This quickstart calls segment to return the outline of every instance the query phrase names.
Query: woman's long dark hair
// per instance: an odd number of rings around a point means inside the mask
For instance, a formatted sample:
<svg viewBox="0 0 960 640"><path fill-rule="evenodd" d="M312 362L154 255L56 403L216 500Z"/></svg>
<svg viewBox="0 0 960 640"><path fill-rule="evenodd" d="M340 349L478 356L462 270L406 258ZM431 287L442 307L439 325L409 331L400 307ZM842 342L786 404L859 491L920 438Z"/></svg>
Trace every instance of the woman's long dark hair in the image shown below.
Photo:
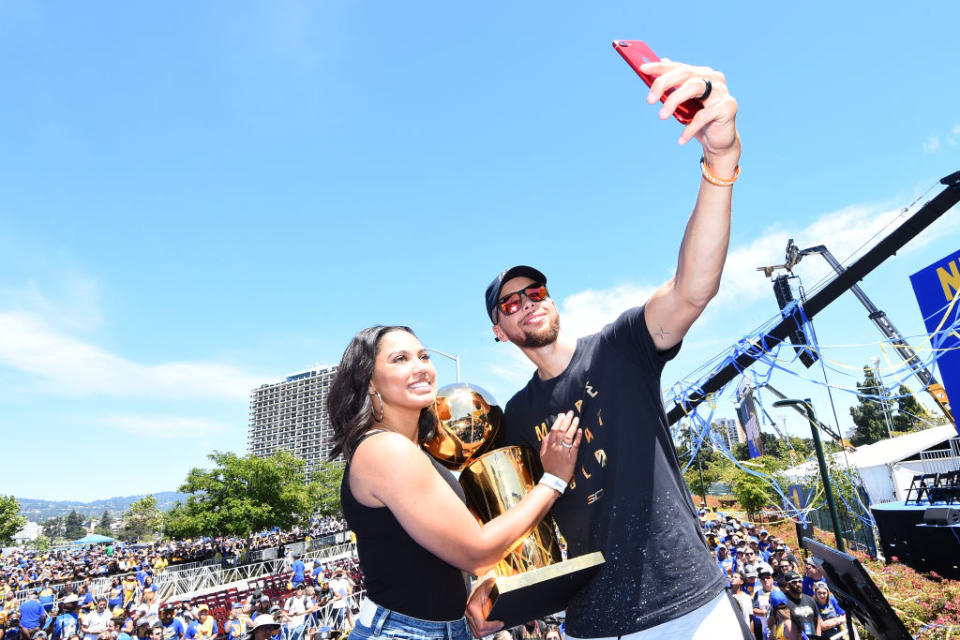
<svg viewBox="0 0 960 640"><path fill-rule="evenodd" d="M332 460L342 453L348 461L362 435L374 425L372 401L368 390L373 374L380 341L387 333L400 330L415 335L409 327L376 325L359 331L347 347L331 384L327 399L327 409L333 428L335 445L328 458ZM419 442L426 442L434 437L436 429L436 419L431 407L424 407L419 418Z"/></svg>

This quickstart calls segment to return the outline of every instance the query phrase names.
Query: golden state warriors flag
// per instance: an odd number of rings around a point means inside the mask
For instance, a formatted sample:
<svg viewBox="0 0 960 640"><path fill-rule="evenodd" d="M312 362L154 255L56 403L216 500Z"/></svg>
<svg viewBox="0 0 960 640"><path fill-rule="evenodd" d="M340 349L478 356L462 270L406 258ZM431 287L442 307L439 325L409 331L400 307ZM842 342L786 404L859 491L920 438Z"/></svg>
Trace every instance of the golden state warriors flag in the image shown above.
<svg viewBox="0 0 960 640"><path fill-rule="evenodd" d="M909 277L933 346L938 349L937 365L942 383L949 398L955 399L960 398L960 333L955 326L960 308L960 250L939 260Z"/></svg>

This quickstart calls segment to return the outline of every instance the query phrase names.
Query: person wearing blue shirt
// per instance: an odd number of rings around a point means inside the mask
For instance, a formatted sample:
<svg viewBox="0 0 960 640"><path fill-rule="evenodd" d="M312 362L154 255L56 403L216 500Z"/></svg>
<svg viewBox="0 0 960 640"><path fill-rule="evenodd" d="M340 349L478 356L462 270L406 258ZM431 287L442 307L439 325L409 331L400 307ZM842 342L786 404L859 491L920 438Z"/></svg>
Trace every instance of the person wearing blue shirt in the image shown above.
<svg viewBox="0 0 960 640"><path fill-rule="evenodd" d="M33 597L20 605L20 627L30 635L36 630L40 628L46 617L45 611L42 603L37 598L36 592Z"/></svg>
<svg viewBox="0 0 960 640"><path fill-rule="evenodd" d="M805 574L802 581L802 592L807 595L814 596L814 585L824 579L824 574L812 557L806 560L805 567Z"/></svg>
<svg viewBox="0 0 960 640"><path fill-rule="evenodd" d="M301 585L304 581L305 565L302 561L299 556L296 556L294 561L291 566L293 573L292 583L294 587Z"/></svg>
<svg viewBox="0 0 960 640"><path fill-rule="evenodd" d="M818 608L821 619L821 637L831 640L845 637L845 628L844 624L846 612L842 609L834 596L830 592L826 582L819 581L814 584L814 600Z"/></svg>
<svg viewBox="0 0 960 640"><path fill-rule="evenodd" d="M76 608L78 601L77 595L72 594L60 601L59 605L61 613L55 618L53 636L54 640L66 640L76 633L77 633L80 626Z"/></svg>
<svg viewBox="0 0 960 640"><path fill-rule="evenodd" d="M182 640L185 630L182 622L175 617L175 607L169 604L162 607L160 614L160 620L162 627L162 640Z"/></svg>

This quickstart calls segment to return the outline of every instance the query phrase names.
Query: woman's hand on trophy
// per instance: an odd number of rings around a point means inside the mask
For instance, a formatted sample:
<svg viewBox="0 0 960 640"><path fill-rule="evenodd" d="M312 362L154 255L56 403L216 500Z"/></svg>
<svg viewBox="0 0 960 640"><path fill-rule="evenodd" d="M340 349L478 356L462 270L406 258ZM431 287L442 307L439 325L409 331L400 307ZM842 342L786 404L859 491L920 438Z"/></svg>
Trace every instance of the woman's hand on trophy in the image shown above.
<svg viewBox="0 0 960 640"><path fill-rule="evenodd" d="M545 472L556 476L569 483L573 476L575 468L579 446L582 438L582 432L579 428L579 417L575 416L573 411L569 411L557 417L546 438L542 441L540 453L542 464Z"/></svg>

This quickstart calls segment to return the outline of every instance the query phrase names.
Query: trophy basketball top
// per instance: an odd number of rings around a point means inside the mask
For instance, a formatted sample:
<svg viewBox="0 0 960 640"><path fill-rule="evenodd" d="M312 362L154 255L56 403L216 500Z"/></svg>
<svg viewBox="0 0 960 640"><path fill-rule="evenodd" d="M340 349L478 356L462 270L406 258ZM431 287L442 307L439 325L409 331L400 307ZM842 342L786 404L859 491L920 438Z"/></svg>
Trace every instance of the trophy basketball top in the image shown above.
<svg viewBox="0 0 960 640"><path fill-rule="evenodd" d="M465 383L456 383L445 386L438 390L434 409L437 419L437 436L425 445L427 452L446 467L459 471L476 458L492 448L495 442L503 421L503 413L491 394L478 386Z"/></svg>

